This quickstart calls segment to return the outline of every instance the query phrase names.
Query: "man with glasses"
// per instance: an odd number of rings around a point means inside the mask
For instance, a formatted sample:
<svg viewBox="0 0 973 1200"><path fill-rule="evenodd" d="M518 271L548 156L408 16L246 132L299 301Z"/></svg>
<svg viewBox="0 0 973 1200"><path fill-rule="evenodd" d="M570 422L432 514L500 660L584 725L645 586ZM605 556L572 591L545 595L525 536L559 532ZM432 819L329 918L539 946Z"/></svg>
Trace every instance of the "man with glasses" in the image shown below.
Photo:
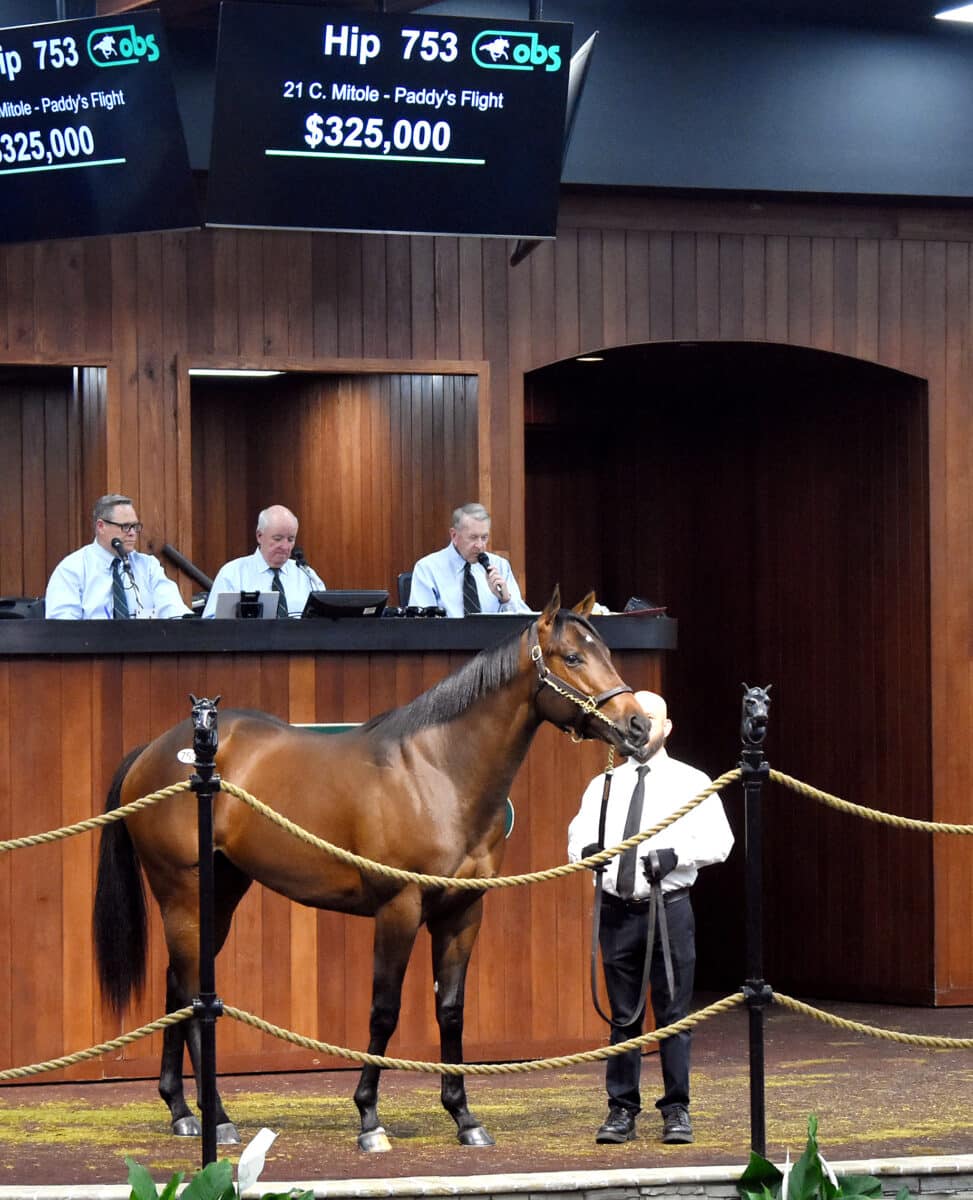
<svg viewBox="0 0 973 1200"><path fill-rule="evenodd" d="M166 576L158 558L136 551L135 544L142 528L131 498L116 493L100 497L93 508L94 538L92 542L64 558L50 575L45 598L45 616L50 619L93 619L176 618L193 614L182 599L176 584Z"/></svg>

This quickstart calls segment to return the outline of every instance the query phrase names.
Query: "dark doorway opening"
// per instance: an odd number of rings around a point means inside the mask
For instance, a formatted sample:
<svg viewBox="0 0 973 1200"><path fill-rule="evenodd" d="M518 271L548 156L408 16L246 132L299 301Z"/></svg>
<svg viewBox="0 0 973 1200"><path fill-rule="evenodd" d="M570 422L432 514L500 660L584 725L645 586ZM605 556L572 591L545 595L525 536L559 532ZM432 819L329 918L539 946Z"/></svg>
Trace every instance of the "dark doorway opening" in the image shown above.
<svg viewBox="0 0 973 1200"><path fill-rule="evenodd" d="M593 587L613 610L634 594L665 605L679 621L679 647L664 662L664 685L674 723L670 752L716 775L737 764L740 682L774 685L768 753L772 766L822 789L876 808L918 817L931 816L929 696L929 576L927 403L925 382L887 368L808 349L753 343L635 345L601 352L602 362L562 361L527 377L525 407L527 561L531 594L542 595L558 580L569 597ZM766 798L765 896L767 976L778 989L812 988L820 995L920 1003L932 1001L932 874L930 840L856 821L775 787ZM697 890L701 985L717 988L743 982L743 838L739 788L724 797L739 840L729 864L702 874Z"/></svg>

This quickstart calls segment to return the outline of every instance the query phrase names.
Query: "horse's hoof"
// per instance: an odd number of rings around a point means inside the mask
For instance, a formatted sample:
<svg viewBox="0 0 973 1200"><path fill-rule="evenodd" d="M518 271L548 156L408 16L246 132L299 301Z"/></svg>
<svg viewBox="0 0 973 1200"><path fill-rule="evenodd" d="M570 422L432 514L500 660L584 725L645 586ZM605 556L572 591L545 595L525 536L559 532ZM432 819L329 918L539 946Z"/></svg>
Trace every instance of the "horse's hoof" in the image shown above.
<svg viewBox="0 0 973 1200"><path fill-rule="evenodd" d="M190 1115L173 1121L172 1126L172 1131L175 1136L182 1137L201 1137L201 1126L196 1117Z"/></svg>
<svg viewBox="0 0 973 1200"><path fill-rule="evenodd" d="M237 1129L234 1123L230 1122L226 1122L218 1125L216 1129L216 1140L217 1144L225 1145L230 1144L240 1144L241 1140Z"/></svg>
<svg viewBox="0 0 973 1200"><path fill-rule="evenodd" d="M496 1145L495 1141L482 1125L471 1128L460 1130L458 1136L459 1143L464 1146L479 1147L488 1147Z"/></svg>
<svg viewBox="0 0 973 1200"><path fill-rule="evenodd" d="M361 1132L357 1138L359 1149L365 1152L372 1153L387 1152L391 1150L391 1143L383 1127L380 1126L372 1130Z"/></svg>

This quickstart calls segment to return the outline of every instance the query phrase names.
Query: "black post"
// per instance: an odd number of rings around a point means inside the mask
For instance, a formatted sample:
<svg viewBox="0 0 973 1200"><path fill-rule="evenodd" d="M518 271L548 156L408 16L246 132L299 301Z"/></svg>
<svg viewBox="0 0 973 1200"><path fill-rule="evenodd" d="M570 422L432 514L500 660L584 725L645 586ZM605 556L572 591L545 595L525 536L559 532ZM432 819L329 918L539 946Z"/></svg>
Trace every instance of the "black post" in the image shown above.
<svg viewBox="0 0 973 1200"><path fill-rule="evenodd" d="M192 697L193 708L195 771L189 782L198 799L199 905L199 994L192 1003L200 1028L200 1105L202 1121L202 1167L217 1160L216 1020L222 1013L222 1003L215 994L214 860L212 797L220 788L220 777L215 771L215 755L218 743L217 698L213 701Z"/></svg>
<svg viewBox="0 0 973 1200"><path fill-rule="evenodd" d="M764 1009L773 996L763 977L762 855L761 786L769 774L769 764L765 761L762 744L767 731L770 689L744 685L743 713L741 725L742 752L740 766L742 773L745 807L746 901L746 962L747 978L743 990L749 1010L749 1049L751 1148L755 1153L766 1155L766 1140L764 1033Z"/></svg>

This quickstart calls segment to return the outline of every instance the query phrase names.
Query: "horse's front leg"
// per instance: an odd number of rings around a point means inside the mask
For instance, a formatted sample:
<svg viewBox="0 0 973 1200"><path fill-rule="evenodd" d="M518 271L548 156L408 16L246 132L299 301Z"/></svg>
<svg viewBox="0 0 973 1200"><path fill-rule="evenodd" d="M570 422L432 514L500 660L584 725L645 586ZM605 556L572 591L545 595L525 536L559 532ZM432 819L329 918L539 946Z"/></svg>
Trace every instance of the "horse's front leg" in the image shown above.
<svg viewBox="0 0 973 1200"><path fill-rule="evenodd" d="M411 888L397 896L377 912L375 919L373 965L373 991L369 1025L370 1035L368 1049L370 1054L383 1055L398 1023L403 980L421 919L421 901L417 890ZM353 1097L361 1118L361 1131L358 1137L359 1148L368 1152L383 1152L391 1148L388 1136L378 1120L378 1092L380 1068L365 1064Z"/></svg>
<svg viewBox="0 0 973 1200"><path fill-rule="evenodd" d="M459 1063L463 1062L463 1033L465 986L469 962L482 918L482 895L469 905L429 922L432 944L433 973L436 990L436 1016L440 1031L442 1062ZM459 1143L466 1146L493 1146L495 1141L468 1108L464 1075L443 1074L441 1086L441 1097L443 1105L457 1123Z"/></svg>

